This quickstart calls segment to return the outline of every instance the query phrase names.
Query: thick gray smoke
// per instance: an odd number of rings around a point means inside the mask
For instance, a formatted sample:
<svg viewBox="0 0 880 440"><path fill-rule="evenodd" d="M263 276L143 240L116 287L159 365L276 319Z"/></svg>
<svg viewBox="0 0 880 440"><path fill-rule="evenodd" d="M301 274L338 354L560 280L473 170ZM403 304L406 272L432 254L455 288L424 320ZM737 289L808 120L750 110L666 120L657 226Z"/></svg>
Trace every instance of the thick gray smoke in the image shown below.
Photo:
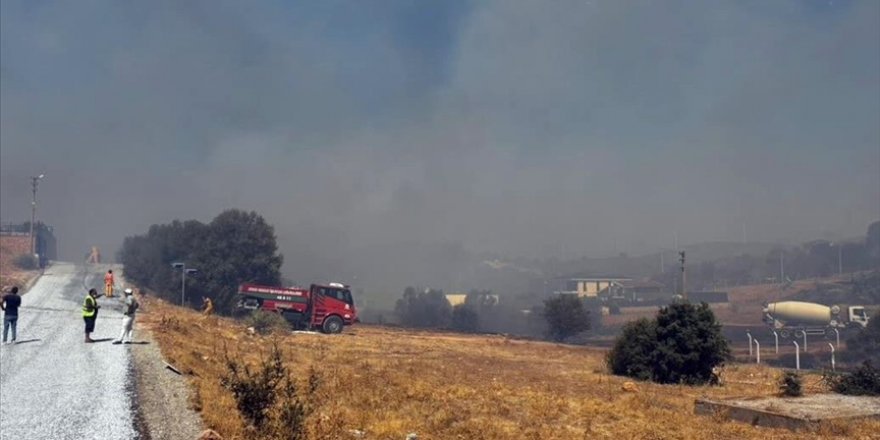
<svg viewBox="0 0 880 440"><path fill-rule="evenodd" d="M673 1L451 2L193 2L36 2L3 0L0 21L0 140L2 147L2 220L29 219L29 175L47 173L40 190L39 217L57 228L61 258L79 259L93 243L111 254L125 237L174 218L208 220L228 206L257 210L276 226L289 277L299 280L335 275L350 280L361 271L387 270L395 285L422 283L406 272L420 262L408 249L423 243L445 245L452 261L457 252L484 252L541 257L650 252L673 243L719 240L794 241L811 238L862 236L868 223L880 215L880 2L735 2Z"/></svg>

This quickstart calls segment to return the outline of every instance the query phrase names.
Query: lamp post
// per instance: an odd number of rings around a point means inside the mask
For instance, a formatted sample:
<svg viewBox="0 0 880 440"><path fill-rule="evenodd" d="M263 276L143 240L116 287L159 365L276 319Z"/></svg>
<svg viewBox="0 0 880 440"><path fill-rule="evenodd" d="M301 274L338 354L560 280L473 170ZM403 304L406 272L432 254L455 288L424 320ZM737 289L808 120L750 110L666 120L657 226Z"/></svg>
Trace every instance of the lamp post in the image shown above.
<svg viewBox="0 0 880 440"><path fill-rule="evenodd" d="M36 255L35 230L36 208L37 204L36 201L36 197L38 186L40 180L46 176L43 173L38 176L31 176L32 190L32 216L30 224L30 251L31 255Z"/></svg>
<svg viewBox="0 0 880 440"><path fill-rule="evenodd" d="M185 294L186 278L187 274L193 275L199 271L196 269L186 267L186 263L182 262L176 262L172 263L172 267L176 268L181 270L181 306L185 306Z"/></svg>

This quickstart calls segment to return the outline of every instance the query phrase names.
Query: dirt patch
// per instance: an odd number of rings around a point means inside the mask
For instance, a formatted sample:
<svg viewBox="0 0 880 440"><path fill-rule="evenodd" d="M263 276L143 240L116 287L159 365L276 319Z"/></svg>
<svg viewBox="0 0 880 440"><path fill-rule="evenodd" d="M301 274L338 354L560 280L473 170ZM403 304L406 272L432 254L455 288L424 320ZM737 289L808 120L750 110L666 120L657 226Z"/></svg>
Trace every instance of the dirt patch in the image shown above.
<svg viewBox="0 0 880 440"><path fill-rule="evenodd" d="M166 368L165 361L151 331L136 321L136 342L131 347L137 390L138 402L136 407L145 437L151 440L175 440L196 439L203 429L200 415L191 408L192 392L186 378ZM148 315L140 313L139 319Z"/></svg>

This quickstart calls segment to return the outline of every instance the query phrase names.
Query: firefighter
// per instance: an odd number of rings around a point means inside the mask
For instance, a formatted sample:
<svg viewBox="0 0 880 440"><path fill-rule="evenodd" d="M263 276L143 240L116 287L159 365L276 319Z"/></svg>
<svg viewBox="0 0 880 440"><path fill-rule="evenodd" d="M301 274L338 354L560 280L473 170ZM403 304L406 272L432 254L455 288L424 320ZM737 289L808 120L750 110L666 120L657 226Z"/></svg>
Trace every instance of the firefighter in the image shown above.
<svg viewBox="0 0 880 440"><path fill-rule="evenodd" d="M95 342L90 336L94 329L98 311L100 307L97 303L98 293L96 289L91 288L84 300L82 311L82 315L85 323L85 343L91 343Z"/></svg>
<svg viewBox="0 0 880 440"><path fill-rule="evenodd" d="M206 297L203 297L203 303L202 305L203 309L203 313L205 316L209 316L213 314L213 304L210 298Z"/></svg>
<svg viewBox="0 0 880 440"><path fill-rule="evenodd" d="M109 298L113 298L114 279L113 270L108 270L104 277L104 295Z"/></svg>

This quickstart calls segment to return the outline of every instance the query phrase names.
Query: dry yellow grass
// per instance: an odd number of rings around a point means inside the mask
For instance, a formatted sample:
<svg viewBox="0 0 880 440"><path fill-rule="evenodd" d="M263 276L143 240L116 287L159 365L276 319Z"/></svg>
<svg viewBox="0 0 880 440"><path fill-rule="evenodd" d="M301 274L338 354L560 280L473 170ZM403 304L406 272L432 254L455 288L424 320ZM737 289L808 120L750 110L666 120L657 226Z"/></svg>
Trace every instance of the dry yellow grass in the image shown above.
<svg viewBox="0 0 880 440"><path fill-rule="evenodd" d="M219 378L224 372L224 345L232 355L255 363L276 339L292 369L302 376L311 365L323 374L317 411L308 421L310 438L351 439L351 430L363 430L370 439L403 439L409 431L418 433L420 439L737 439L869 438L880 431L880 422L870 421L824 428L821 432L796 433L693 415L693 399L700 397L764 396L775 394L778 370L741 364L728 367L723 372L725 387L689 387L636 383L634 391L624 391L626 379L605 374L601 350L548 343L512 340L494 336L468 336L449 333L409 331L369 326L356 326L339 335L290 334L269 336L250 335L236 320L208 317L151 299L145 305L141 323L152 328L166 358L186 373L197 394L194 406L200 410L206 425L232 440L249 438L230 394L219 385ZM813 375L805 380L808 393L822 391Z"/></svg>

